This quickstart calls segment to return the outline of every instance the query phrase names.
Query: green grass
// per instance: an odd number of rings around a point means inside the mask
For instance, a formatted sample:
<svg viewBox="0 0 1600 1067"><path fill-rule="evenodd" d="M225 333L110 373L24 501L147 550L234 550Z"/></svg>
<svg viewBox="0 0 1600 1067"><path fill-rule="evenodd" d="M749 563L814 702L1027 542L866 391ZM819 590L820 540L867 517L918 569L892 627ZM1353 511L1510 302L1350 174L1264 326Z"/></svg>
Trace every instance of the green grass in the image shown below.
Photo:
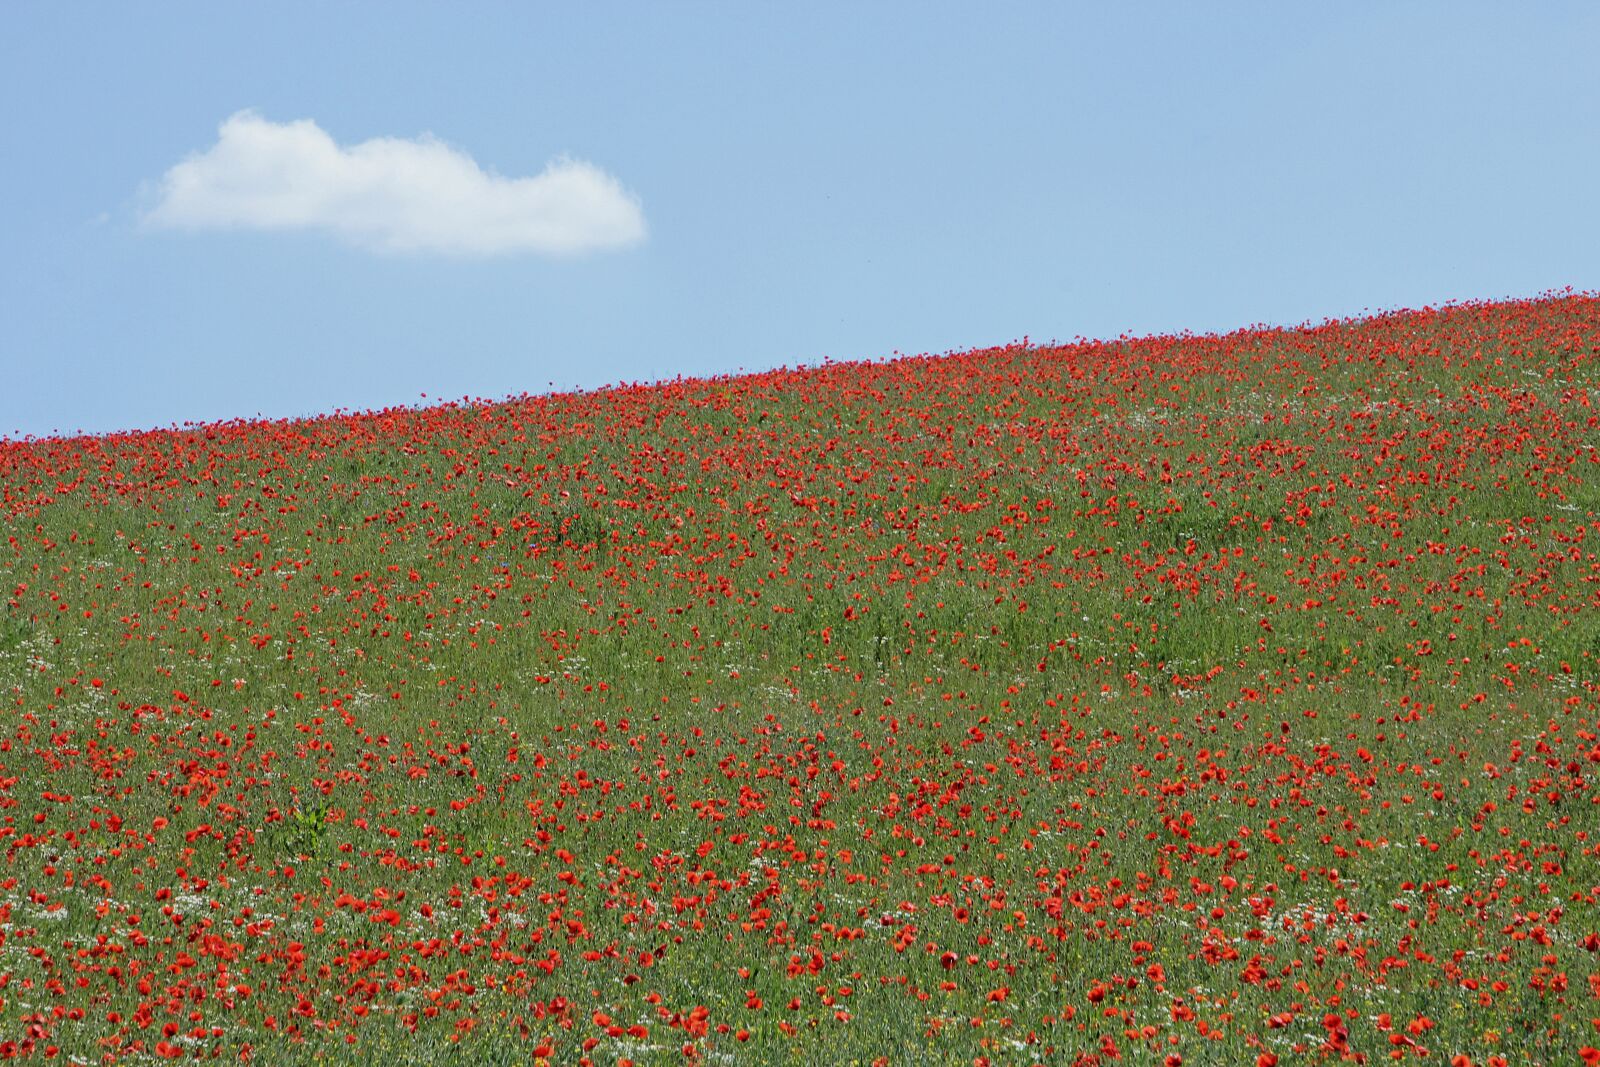
<svg viewBox="0 0 1600 1067"><path fill-rule="evenodd" d="M83 1062L149 1062L164 1039L188 1057L319 1063L461 1063L620 1062L873 1063L1067 1062L1112 1040L1129 1062L1326 1061L1324 1015L1344 1016L1353 1048L1376 1060L1421 1015L1431 1056L1564 1064L1596 1040L1587 935L1600 926L1593 777L1599 663L1594 438L1593 301L1572 299L1394 317L1307 331L994 353L458 408L106 440L5 445L9 551L0 556L0 682L11 710L0 730L0 1037Z"/></svg>

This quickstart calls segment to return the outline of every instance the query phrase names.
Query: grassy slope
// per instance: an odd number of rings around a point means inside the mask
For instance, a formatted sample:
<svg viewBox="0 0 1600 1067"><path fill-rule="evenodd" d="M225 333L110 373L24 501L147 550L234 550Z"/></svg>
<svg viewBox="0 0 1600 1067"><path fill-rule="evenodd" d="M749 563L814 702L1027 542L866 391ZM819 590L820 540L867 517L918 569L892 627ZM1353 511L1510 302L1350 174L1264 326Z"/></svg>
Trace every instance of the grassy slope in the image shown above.
<svg viewBox="0 0 1600 1067"><path fill-rule="evenodd" d="M578 1059L676 1062L693 1055L748 1060L1028 1062L1116 1046L1217 1063L1324 1057L1344 1045L1385 1057L1398 1033L1441 1053L1565 1063L1596 1038L1585 936L1597 928L1595 726L1600 655L1600 304L1576 298L1403 314L1306 330L996 351L413 412L0 446L9 549L0 559L0 677L9 704L0 752L4 832L0 1037L84 1055L267 1053L303 1040L330 1056Z"/></svg>

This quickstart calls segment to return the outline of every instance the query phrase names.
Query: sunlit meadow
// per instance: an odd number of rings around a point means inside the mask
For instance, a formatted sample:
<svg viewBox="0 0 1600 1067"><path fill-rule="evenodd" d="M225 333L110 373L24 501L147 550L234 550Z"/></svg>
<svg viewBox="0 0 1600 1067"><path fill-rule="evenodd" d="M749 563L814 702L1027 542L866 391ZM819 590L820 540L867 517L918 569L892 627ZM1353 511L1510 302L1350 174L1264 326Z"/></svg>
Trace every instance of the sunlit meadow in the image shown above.
<svg viewBox="0 0 1600 1067"><path fill-rule="evenodd" d="M480 403L0 444L6 547L0 566L0 1056L94 1063L216 1060L285 1063L1259 1064L1331 1063L1566 1064L1600 1060L1600 394L1600 297L1567 293L1531 301L1461 305L1297 329L1002 349Z"/></svg>

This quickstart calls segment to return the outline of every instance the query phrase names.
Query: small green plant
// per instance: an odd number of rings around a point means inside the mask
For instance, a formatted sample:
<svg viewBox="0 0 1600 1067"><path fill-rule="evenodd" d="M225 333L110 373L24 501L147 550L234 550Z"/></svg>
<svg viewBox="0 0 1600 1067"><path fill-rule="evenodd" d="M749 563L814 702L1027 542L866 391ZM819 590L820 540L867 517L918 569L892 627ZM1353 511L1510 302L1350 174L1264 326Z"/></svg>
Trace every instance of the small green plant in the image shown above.
<svg viewBox="0 0 1600 1067"><path fill-rule="evenodd" d="M311 811L292 811L283 823L282 838L285 851L296 858L313 859L317 857L328 831L326 805Z"/></svg>
<svg viewBox="0 0 1600 1067"><path fill-rule="evenodd" d="M20 648L26 640L29 629L28 625L13 609L6 612L5 616L0 616L0 654L8 653Z"/></svg>

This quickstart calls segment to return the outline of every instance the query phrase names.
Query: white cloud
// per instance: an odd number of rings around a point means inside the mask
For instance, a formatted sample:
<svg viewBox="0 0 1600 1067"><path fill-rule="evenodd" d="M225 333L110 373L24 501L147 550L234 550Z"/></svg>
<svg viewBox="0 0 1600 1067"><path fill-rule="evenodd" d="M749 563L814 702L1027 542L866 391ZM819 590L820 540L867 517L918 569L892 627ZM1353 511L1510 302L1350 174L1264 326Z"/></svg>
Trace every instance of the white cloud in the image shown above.
<svg viewBox="0 0 1600 1067"><path fill-rule="evenodd" d="M560 254L623 247L643 240L646 225L638 200L606 172L587 162L565 158L553 161L535 177L508 178L483 170L471 157L428 135L417 139L377 138L342 148L311 119L276 123L244 110L222 122L216 144L176 164L160 179L158 203L142 217L149 226L182 229L312 229L330 232L354 244L377 250L479 255L525 252Z"/></svg>

